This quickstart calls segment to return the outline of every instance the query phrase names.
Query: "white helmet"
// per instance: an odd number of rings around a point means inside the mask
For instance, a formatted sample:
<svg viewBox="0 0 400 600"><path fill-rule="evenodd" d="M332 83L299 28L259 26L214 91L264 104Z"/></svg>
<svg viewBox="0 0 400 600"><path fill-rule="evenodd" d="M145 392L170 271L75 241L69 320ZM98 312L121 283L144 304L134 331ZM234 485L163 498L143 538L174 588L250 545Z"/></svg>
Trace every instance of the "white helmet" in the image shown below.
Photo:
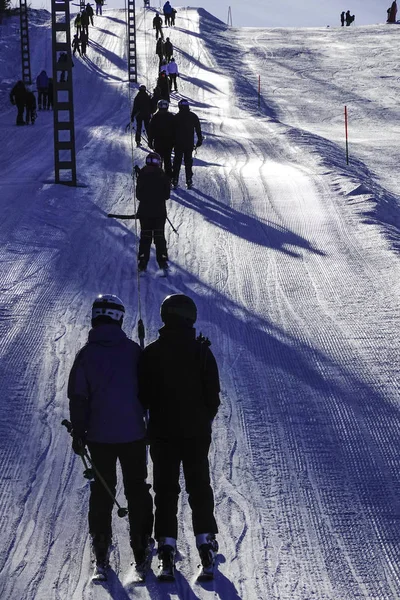
<svg viewBox="0 0 400 600"><path fill-rule="evenodd" d="M92 320L98 318L96 317L105 316L109 317L113 320L120 322L124 316L125 312L125 308L120 298L115 295L111 294L101 294L96 297L93 303L92 308Z"/></svg>
<svg viewBox="0 0 400 600"><path fill-rule="evenodd" d="M160 99L157 104L158 108L160 109L164 109L168 110L169 106L169 102L168 101L164 99Z"/></svg>

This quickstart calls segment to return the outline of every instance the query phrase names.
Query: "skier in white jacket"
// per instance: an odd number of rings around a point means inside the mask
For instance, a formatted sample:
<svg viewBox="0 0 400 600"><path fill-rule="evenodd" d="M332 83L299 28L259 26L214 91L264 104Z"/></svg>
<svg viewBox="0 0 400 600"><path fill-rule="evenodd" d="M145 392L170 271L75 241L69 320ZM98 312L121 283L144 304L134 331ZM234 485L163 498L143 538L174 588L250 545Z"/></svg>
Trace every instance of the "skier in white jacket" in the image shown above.
<svg viewBox="0 0 400 600"><path fill-rule="evenodd" d="M170 92L171 90L172 92L172 88L174 85L174 90L177 91L177 78L179 75L178 67L173 57L171 57L171 61L168 63L167 68L167 72L169 79Z"/></svg>

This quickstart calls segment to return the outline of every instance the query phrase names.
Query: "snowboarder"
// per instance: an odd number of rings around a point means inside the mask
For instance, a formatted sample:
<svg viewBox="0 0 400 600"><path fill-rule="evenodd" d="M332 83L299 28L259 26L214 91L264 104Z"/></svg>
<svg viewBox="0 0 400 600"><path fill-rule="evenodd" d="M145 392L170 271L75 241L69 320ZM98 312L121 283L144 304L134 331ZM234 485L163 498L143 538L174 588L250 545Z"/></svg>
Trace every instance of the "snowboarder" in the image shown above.
<svg viewBox="0 0 400 600"><path fill-rule="evenodd" d="M133 123L136 118L136 129L135 140L138 147L141 143L141 138L143 123L148 137L149 124L153 109L152 99L146 89L146 85L140 85L138 93L135 98L134 101L131 114L131 122Z"/></svg>
<svg viewBox="0 0 400 600"><path fill-rule="evenodd" d="M161 98L165 99L168 102L170 102L170 93L169 80L167 74L167 67L166 65L162 66L162 67L158 77L157 84L160 90Z"/></svg>
<svg viewBox="0 0 400 600"><path fill-rule="evenodd" d="M162 24L162 20L158 12L156 12L156 14L154 18L153 19L153 29L157 30L156 31L156 41L160 35L161 38L163 38Z"/></svg>
<svg viewBox="0 0 400 600"><path fill-rule="evenodd" d="M17 114L16 125L20 126L25 124L24 117L24 113L26 98L26 89L25 85L22 80L19 80L12 89L10 93L10 101L12 104L17 106Z"/></svg>
<svg viewBox="0 0 400 600"><path fill-rule="evenodd" d="M168 258L167 247L164 230L167 216L166 209L166 201L170 196L170 180L161 168L161 158L156 152L150 152L146 158L146 165L141 169L137 169L138 179L137 177L136 195L139 202L139 207L137 213L140 223L141 230L140 237L138 257L138 267L139 271L145 271L150 257L150 250L153 239L156 249L156 257L159 267L164 270L168 268Z"/></svg>
<svg viewBox="0 0 400 600"><path fill-rule="evenodd" d="M102 8L104 4L104 0L95 0L96 6L96 16L99 15L101 16L102 14Z"/></svg>
<svg viewBox="0 0 400 600"><path fill-rule="evenodd" d="M27 125L30 123L33 125L36 119L36 98L29 85L26 88L26 98L25 102L26 110L25 121Z"/></svg>
<svg viewBox="0 0 400 600"><path fill-rule="evenodd" d="M172 91L172 87L174 86L174 91L178 91L177 88L177 77L179 76L178 67L173 57L171 57L171 59L168 65L167 70L169 81L170 91Z"/></svg>
<svg viewBox="0 0 400 600"><path fill-rule="evenodd" d="M165 298L161 306L161 318L164 324L159 333L159 338L144 349L139 362L139 400L149 411L148 435L153 466L153 483L155 494L155 537L158 542L158 554L160 562L159 579L171 579L174 575L174 561L178 531L177 513L180 488L179 482L180 468L182 464L192 517L194 533L204 572L212 577L215 558L218 546L215 536L218 532L214 511L214 499L210 481L208 456L211 440L212 422L216 415L220 402L219 396L220 388L217 363L209 347L209 341L201 335L196 339L195 323L197 318L197 308L192 299L183 294L175 294Z"/></svg>
<svg viewBox="0 0 400 600"><path fill-rule="evenodd" d="M340 17L341 22L341 26L344 26L345 20L345 13L346 12L342 11Z"/></svg>
<svg viewBox="0 0 400 600"><path fill-rule="evenodd" d="M172 177L172 166L171 155L173 146L174 124L174 115L169 112L169 104L166 100L162 99L158 101L158 110L153 116L150 122L149 131L149 147L155 150L160 156L162 160L166 174L171 181Z"/></svg>
<svg viewBox="0 0 400 600"><path fill-rule="evenodd" d="M73 54L74 57L76 53L77 50L80 57L81 55L80 44L80 40L78 36L78 34L75 34L72 42ZM81 34L81 38L83 34L83 32L82 31Z"/></svg>
<svg viewBox="0 0 400 600"><path fill-rule="evenodd" d="M94 26L94 19L93 21L94 12L92 7L90 3L87 3L86 8L86 12L90 20L91 25Z"/></svg>
<svg viewBox="0 0 400 600"><path fill-rule="evenodd" d="M394 0L391 5L387 12L388 14L387 23L396 23L397 13L397 4L396 0Z"/></svg>
<svg viewBox="0 0 400 600"><path fill-rule="evenodd" d="M174 147L175 153L173 165L173 185L175 188L178 184L181 165L183 158L185 165L186 183L189 189L192 185L193 172L192 170L193 160L192 155L193 149L201 146L203 139L199 118L196 114L190 111L189 102L185 99L181 99L178 104L179 112L174 117ZM196 146L194 146L194 134L196 131L197 141Z"/></svg>
<svg viewBox="0 0 400 600"><path fill-rule="evenodd" d="M355 17L355 15L351 15L349 9L345 14L346 26L350 26L353 21L354 23Z"/></svg>
<svg viewBox="0 0 400 600"><path fill-rule="evenodd" d="M42 70L36 79L36 85L38 93L38 106L39 110L46 107L47 102L48 86L48 82L49 78L45 70Z"/></svg>
<svg viewBox="0 0 400 600"><path fill-rule="evenodd" d="M167 37L164 46L164 52L167 62L169 62L173 54L173 46L171 42L169 37Z"/></svg>
<svg viewBox="0 0 400 600"><path fill-rule="evenodd" d="M111 295L99 295L93 302L91 326L87 343L76 356L69 376L68 393L73 438L72 447L75 453L82 455L87 445L93 463L108 487L108 492L98 477L91 483L88 520L97 569L105 578L112 535L112 514L113 502L109 490L115 495L117 479L116 469L118 459L122 470L125 495L128 502L130 539L137 570L142 567L153 526L153 513L152 500L146 480L147 474L144 411L138 400L137 367L141 351L139 345L127 337L122 329L125 307L118 297Z"/></svg>
<svg viewBox="0 0 400 600"><path fill-rule="evenodd" d="M172 8L169 1L167 0L164 5L163 7L163 11L165 22L165 26L169 26L172 12Z"/></svg>

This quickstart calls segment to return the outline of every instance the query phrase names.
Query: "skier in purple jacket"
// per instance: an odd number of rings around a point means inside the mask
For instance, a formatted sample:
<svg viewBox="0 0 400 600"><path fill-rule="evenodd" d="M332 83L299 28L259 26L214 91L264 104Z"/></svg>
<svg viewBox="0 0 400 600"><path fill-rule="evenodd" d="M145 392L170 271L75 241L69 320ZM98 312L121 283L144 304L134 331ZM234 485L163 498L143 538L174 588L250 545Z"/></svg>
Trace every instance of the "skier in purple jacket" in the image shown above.
<svg viewBox="0 0 400 600"><path fill-rule="evenodd" d="M73 451L81 455L87 445L92 461L114 495L117 481L116 468L119 459L123 477L124 489L128 505L130 532L130 541L138 572L145 562L153 524L153 509L149 486L146 482L147 474L144 411L138 399L137 367L141 351L139 345L128 338L121 328L125 311L122 301L115 295L99 295L92 305L92 325L86 345L78 352L69 376L68 395L70 402L70 418L73 430ZM113 501L102 482L96 479L91 484L89 507L89 527L97 568L104 571L108 566L108 557L112 533L111 529Z"/></svg>

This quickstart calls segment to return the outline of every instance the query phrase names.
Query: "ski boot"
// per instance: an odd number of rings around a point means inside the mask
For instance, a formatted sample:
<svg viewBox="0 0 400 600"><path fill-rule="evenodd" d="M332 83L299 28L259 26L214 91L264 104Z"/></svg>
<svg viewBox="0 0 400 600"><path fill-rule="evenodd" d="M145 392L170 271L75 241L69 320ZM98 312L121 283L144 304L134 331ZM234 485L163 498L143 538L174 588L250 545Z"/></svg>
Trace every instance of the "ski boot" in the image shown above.
<svg viewBox="0 0 400 600"><path fill-rule="evenodd" d="M158 569L158 573L157 577L159 581L174 581L175 577L175 563L176 543L176 539L167 537L165 538L160 538L159 542L158 551L159 564Z"/></svg>
<svg viewBox="0 0 400 600"><path fill-rule="evenodd" d="M218 550L218 543L215 537L215 534L201 534L196 536L196 544L199 552L201 563L201 570L198 576L198 581L205 581L212 580L214 576L216 557Z"/></svg>
<svg viewBox="0 0 400 600"><path fill-rule="evenodd" d="M173 189L177 189L178 185L178 178L172 178L171 183L171 184L173 188Z"/></svg>
<svg viewBox="0 0 400 600"><path fill-rule="evenodd" d="M193 183L192 178L188 178L186 181L187 190L188 189L192 189L193 185Z"/></svg>
<svg viewBox="0 0 400 600"><path fill-rule="evenodd" d="M92 578L92 581L107 581L107 571L109 567L109 549L111 541L110 537L104 534L96 534L92 536L92 546L95 557L95 567Z"/></svg>
<svg viewBox="0 0 400 600"><path fill-rule="evenodd" d="M146 536L145 544L142 548L134 550L135 566L135 571L138 582L145 582L146 577L148 572L150 568L153 552L155 546L155 542L153 538L149 536Z"/></svg>
<svg viewBox="0 0 400 600"><path fill-rule="evenodd" d="M144 259L140 257L138 261L138 271L141 272L145 272L147 268L147 263Z"/></svg>

